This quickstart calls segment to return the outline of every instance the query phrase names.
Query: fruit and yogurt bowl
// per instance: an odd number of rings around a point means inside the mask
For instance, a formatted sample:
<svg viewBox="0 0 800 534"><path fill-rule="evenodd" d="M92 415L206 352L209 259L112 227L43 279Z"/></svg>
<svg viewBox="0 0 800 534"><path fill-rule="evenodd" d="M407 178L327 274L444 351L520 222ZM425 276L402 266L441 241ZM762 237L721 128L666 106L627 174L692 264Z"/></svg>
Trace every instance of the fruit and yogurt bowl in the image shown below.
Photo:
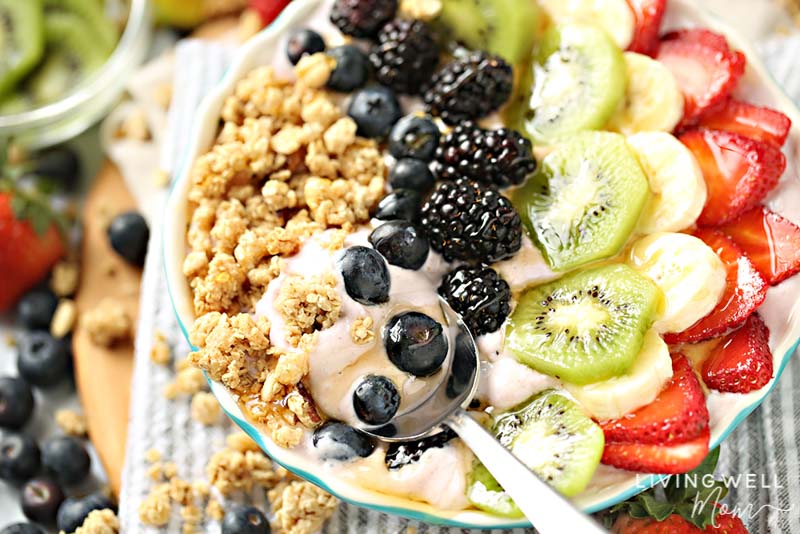
<svg viewBox="0 0 800 534"><path fill-rule="evenodd" d="M167 270L177 310L195 349L191 361L206 372L224 406L277 460L347 499L407 514L421 509L429 521L454 516L461 525L509 525L522 515L491 476L448 429L422 440L386 445L354 428L384 425L419 403L445 376L454 332L438 304L444 298L474 334L481 354L481 383L469 411L544 480L592 511L636 489L632 473L678 474L696 467L737 416L756 406L799 331L784 295L797 295L800 231L776 199L797 193L781 149L792 123L783 113L746 102L747 93L765 94L745 73L745 55L722 35L705 29L674 29L695 14L680 2L631 2L629 33L608 30L592 8L630 9L625 1L555 3L496 0L477 6L469 2L308 1L293 3L274 29L246 48L219 92L206 101L188 165L173 193L167 225Z"/></svg>

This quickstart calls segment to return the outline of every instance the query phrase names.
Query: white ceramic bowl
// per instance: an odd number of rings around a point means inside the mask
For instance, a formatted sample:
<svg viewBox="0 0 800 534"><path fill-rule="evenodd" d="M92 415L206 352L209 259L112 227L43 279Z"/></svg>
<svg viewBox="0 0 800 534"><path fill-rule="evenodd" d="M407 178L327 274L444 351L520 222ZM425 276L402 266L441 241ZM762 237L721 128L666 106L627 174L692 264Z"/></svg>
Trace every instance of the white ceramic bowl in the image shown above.
<svg viewBox="0 0 800 534"><path fill-rule="evenodd" d="M186 200L190 183L189 175L192 162L212 145L218 128L218 119L224 99L232 92L236 83L255 67L271 64L285 70L284 41L289 30L315 24L311 17L326 0L294 0L272 25L244 46L214 92L206 98L197 113L185 162L171 193L164 224L164 258L170 296L181 327L186 335L194 319L190 290L181 270L186 248L185 234L187 227ZM323 472L320 465L274 444L268 435L247 421L225 386L211 382L211 389L228 415L276 461L298 475L313 482L352 504L428 522L468 528L505 528L529 526L526 521L505 519L474 510L444 511L423 503L387 495L359 487ZM747 71L740 85L739 94L752 102L778 109L790 117L794 124L785 148L789 163L781 183L768 199L769 207L800 224L800 180L796 175L798 149L800 145L800 113L770 77L752 46L731 29L694 5L691 0L670 0L664 29L697 26L706 27L726 35L732 46L743 51L748 57ZM744 395L712 393L709 399L711 418L711 446L716 447L767 396L800 341L800 276L796 276L769 290L767 299L759 311L772 332L770 342L775 358L775 379L761 390ZM601 466L590 487L574 500L588 512L598 511L618 503L655 484L662 477L658 475L640 475Z"/></svg>

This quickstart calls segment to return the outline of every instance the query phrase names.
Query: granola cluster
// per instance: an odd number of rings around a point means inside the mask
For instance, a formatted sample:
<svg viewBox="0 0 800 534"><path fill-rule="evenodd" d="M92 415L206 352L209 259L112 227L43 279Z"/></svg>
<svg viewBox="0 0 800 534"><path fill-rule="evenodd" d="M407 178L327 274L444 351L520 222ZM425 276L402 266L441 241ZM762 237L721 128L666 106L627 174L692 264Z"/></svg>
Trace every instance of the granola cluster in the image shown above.
<svg viewBox="0 0 800 534"><path fill-rule="evenodd" d="M386 171L381 150L374 141L358 137L356 123L344 114L336 97L323 88L334 66L329 56L317 54L304 57L295 68L296 83L279 79L271 67L257 68L240 81L223 106L220 131L213 147L197 159L192 170L189 196L188 252L182 269L192 289L196 319L190 339L198 350L190 355L191 362L237 394L248 415L265 426L276 443L289 448L301 441L304 427L312 427L322 422L301 382L308 370L310 352L316 340L316 332L336 323L342 305L331 273L310 277L284 276L274 305L284 322L286 346L274 347L270 340L271 326L267 318L250 315L272 281L282 275L283 259L297 253L305 239L329 229L331 251L341 247L347 234L357 225L368 221L372 210L385 193ZM370 326L362 325L354 335L365 341L370 338Z"/></svg>

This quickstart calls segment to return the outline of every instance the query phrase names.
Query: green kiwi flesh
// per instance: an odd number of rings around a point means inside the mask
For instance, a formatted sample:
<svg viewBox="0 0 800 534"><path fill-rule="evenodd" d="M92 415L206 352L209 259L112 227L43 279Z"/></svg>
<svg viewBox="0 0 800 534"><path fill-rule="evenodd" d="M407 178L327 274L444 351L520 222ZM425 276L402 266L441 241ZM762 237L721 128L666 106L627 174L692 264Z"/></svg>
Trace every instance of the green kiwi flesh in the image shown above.
<svg viewBox="0 0 800 534"><path fill-rule="evenodd" d="M520 188L513 193L513 200L527 231L542 252L551 268L556 271L566 271L590 262L615 256L624 246L635 227L648 195L648 181L635 156L622 135L606 132L582 132L573 136L544 157L536 173Z"/></svg>
<svg viewBox="0 0 800 534"><path fill-rule="evenodd" d="M45 15L56 13L71 13L80 16L83 20L89 24L89 28L96 42L95 46L99 46L109 53L114 49L118 39L118 31L114 24L107 18L103 10L102 4L96 0L44 0Z"/></svg>
<svg viewBox="0 0 800 534"><path fill-rule="evenodd" d="M44 37L41 0L0 0L0 97L10 92L36 65L40 60L44 52Z"/></svg>
<svg viewBox="0 0 800 534"><path fill-rule="evenodd" d="M600 427L584 414L578 405L564 396L554 391L545 391L520 407L495 417L493 431L498 440L533 471L559 492L568 497L576 495L586 488L600 462L604 446L604 436ZM522 513L484 466L478 463L468 477L467 499L477 508L506 517L521 517Z"/></svg>
<svg viewBox="0 0 800 534"><path fill-rule="evenodd" d="M486 50L500 55L510 63L515 64L524 61L530 53L537 36L540 18L540 9L535 1L529 0L443 0L441 12L437 21L445 27L450 36L473 49Z"/></svg>
<svg viewBox="0 0 800 534"><path fill-rule="evenodd" d="M89 75L101 67L111 52L106 48L97 46L89 23L79 15L67 12L54 12L46 14L44 24L48 47L50 51L46 59L34 73L28 83L28 89L35 102L42 104L56 100L70 92Z"/></svg>
<svg viewBox="0 0 800 534"><path fill-rule="evenodd" d="M519 361L540 372L576 384L585 384L604 380L627 373L642 346L645 333L650 327L660 302L660 293L652 281L623 264L609 264L572 273L554 282L532 288L523 294L508 321L506 346Z"/></svg>
<svg viewBox="0 0 800 534"><path fill-rule="evenodd" d="M524 130L531 138L542 144L549 144L568 134L580 131L601 129L608 121L623 97L627 81L624 58L621 51L606 33L595 27L575 24L549 28L539 48L537 61L533 63L533 85L526 103L526 109L522 123Z"/></svg>

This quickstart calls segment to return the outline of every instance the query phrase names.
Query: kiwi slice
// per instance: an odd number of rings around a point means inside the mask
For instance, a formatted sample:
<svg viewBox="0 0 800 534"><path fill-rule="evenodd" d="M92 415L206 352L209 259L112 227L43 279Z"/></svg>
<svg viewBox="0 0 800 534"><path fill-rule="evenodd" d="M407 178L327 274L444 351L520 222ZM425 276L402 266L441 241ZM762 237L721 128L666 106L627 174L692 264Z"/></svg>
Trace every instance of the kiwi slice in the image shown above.
<svg viewBox="0 0 800 534"><path fill-rule="evenodd" d="M622 52L604 31L596 27L584 25L566 25L549 28L539 48L538 61L533 64L533 84L526 104L527 108L522 125L527 134L539 143L550 144L567 134L579 131L600 129L608 122L624 95L626 83L626 69Z"/></svg>
<svg viewBox="0 0 800 534"><path fill-rule="evenodd" d="M500 55L512 65L522 62L530 53L538 33L540 14L540 9L537 3L531 0L443 0L441 12L437 21L454 40L463 42L468 48L486 50Z"/></svg>
<svg viewBox="0 0 800 534"><path fill-rule="evenodd" d="M652 281L623 264L609 264L571 274L554 282L533 288L523 294L508 321L506 345L519 361L538 371L579 385L601 381L627 373L642 346L645 333L650 327L659 305L660 292Z"/></svg>
<svg viewBox="0 0 800 534"><path fill-rule="evenodd" d="M578 405L564 396L554 391L545 391L521 407L499 415L495 420L493 431L498 440L532 470L558 491L568 497L576 495L585 489L592 477L600 461L604 446L604 436L600 427L584 414ZM477 508L506 517L521 517L522 513L482 464L476 464L468 479L467 499Z"/></svg>
<svg viewBox="0 0 800 534"><path fill-rule="evenodd" d="M47 58L32 75L28 83L28 90L36 103L42 104L59 99L71 91L90 74L101 67L110 53L108 49L97 46L90 25L81 16L68 12L52 12L45 15L44 24L48 50Z"/></svg>
<svg viewBox="0 0 800 534"><path fill-rule="evenodd" d="M44 38L41 0L0 0L0 96L6 95L31 71L40 60L44 51Z"/></svg>
<svg viewBox="0 0 800 534"><path fill-rule="evenodd" d="M87 24L95 41L95 45L110 53L114 48L118 39L118 31L115 25L105 15L102 4L96 0L44 0L45 14L70 13L80 16Z"/></svg>
<svg viewBox="0 0 800 534"><path fill-rule="evenodd" d="M611 257L619 253L633 231L648 196L648 181L639 163L622 135L605 132L582 132L572 136L570 140L558 146L543 159L536 173L530 177L524 186L514 192L513 201L529 234L537 244L552 269L556 271L565 271L590 262Z"/></svg>

